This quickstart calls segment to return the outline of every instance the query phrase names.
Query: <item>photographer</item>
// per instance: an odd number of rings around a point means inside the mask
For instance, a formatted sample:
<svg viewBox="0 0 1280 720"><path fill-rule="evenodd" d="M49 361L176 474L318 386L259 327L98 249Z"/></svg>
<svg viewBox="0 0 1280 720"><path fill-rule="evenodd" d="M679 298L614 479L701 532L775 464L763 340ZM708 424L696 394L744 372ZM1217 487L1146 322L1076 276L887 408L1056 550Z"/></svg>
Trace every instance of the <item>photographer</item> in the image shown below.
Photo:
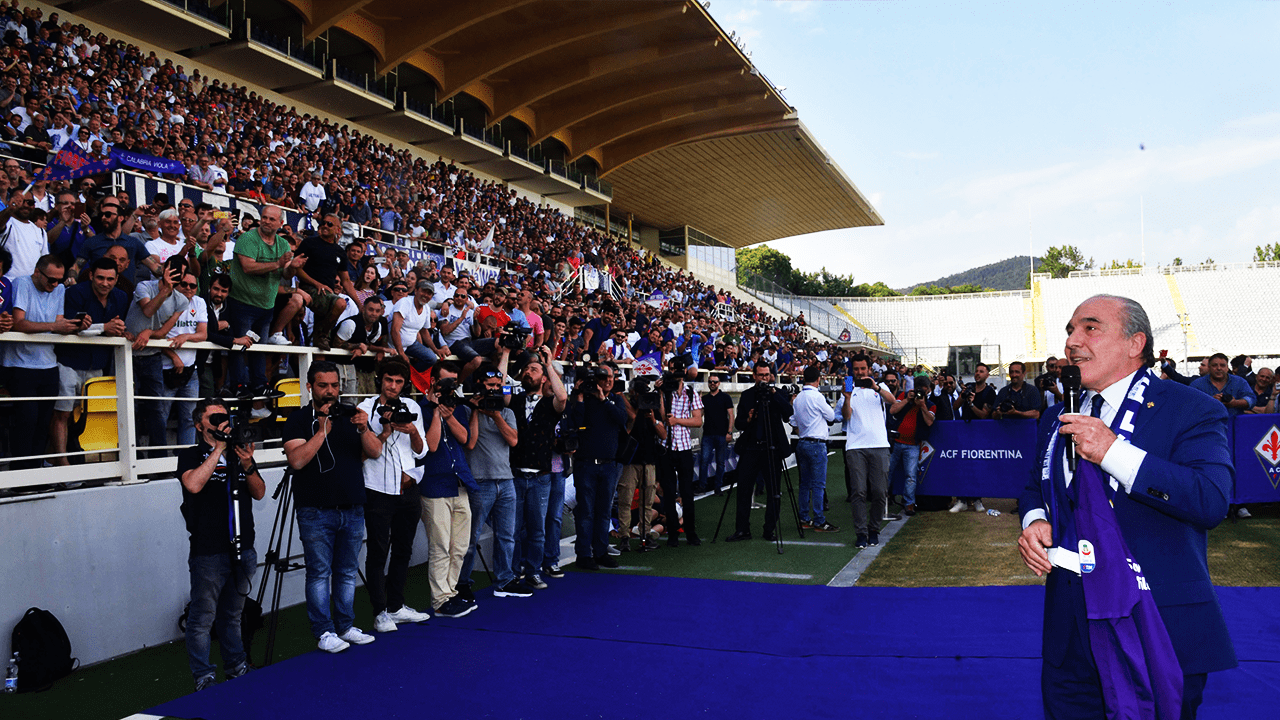
<svg viewBox="0 0 1280 720"><path fill-rule="evenodd" d="M818 389L821 374L818 365L812 365L804 369L802 377L804 383L799 394L792 400L793 412L791 423L796 428L799 438L795 453L800 477L799 500L799 513L802 526L812 528L818 532L836 532L839 528L827 522L824 509L828 466L827 455L827 445L829 434L829 424L835 421L836 417L833 409ZM810 512L814 518L810 522Z"/></svg>
<svg viewBox="0 0 1280 720"><path fill-rule="evenodd" d="M915 493L919 463L920 443L927 438L928 432L935 419L933 403L930 396L931 384L927 375L921 374L914 378L913 389L899 393L889 410L891 417L890 425L897 433L891 444L890 461L886 479L891 483L897 467L902 466L906 476L903 498L904 512L908 515L915 515Z"/></svg>
<svg viewBox="0 0 1280 720"><path fill-rule="evenodd" d="M421 470L420 493L421 514L428 541L428 576L434 612L444 617L461 617L475 610L475 599L460 597L458 585L462 565L470 547L471 527L470 495L479 491L466 459L465 448L469 433L465 416L457 409L461 399L458 393L458 365L452 361L441 361L432 367L430 390L420 403L426 429L427 454Z"/></svg>
<svg viewBox="0 0 1280 720"><path fill-rule="evenodd" d="M364 534L364 505L366 498L361 461L364 457L377 458L384 446L369 429L369 417L364 411L338 402L340 382L338 367L329 361L312 362L306 378L312 404L294 410L283 426L282 437L289 466L294 470L293 481L298 528L305 555L307 610L312 632L321 650L334 653L347 649L350 644L367 644L375 639L354 626L354 597L359 554ZM330 582L335 613L330 617Z"/></svg>
<svg viewBox="0 0 1280 720"><path fill-rule="evenodd" d="M568 396L557 371L551 363L551 349L544 345L539 347L537 360L529 362L520 373L522 387L525 392L514 397L509 404L516 420L517 444L511 448L510 461L514 473L516 505L515 532L515 553L512 564L517 576L535 589L543 589L547 586L539 574L544 561L545 525L552 480L552 457L556 426L567 406ZM499 367L504 373L511 349L503 345Z"/></svg>
<svg viewBox="0 0 1280 720"><path fill-rule="evenodd" d="M234 679L247 673L250 668L241 633L241 614L257 564L252 502L264 498L265 484L253 459L254 444L234 446L234 454L240 468L237 473L248 492L241 491L238 498L239 506L241 559L237 562L233 556L233 548L230 487L227 482L228 447L225 438L231 429L227 408L218 400L204 400L193 411L193 421L198 432L198 444L180 451L177 462L177 473L182 489L181 511L190 537L189 567L191 578L191 596L185 629L188 658L196 690L202 690L214 684L216 667L210 663L212 629L217 625L225 678Z"/></svg>
<svg viewBox="0 0 1280 720"><path fill-rule="evenodd" d="M635 451L623 466L617 490L617 509L621 527L622 539L619 550L630 551L630 520L637 487L641 488L638 515L638 526L641 552L656 550L660 547L649 535L657 484L657 463L666 450L663 444L668 434L661 393L653 388L653 377L645 375L634 380L624 400L628 417L627 432L635 442Z"/></svg>
<svg viewBox="0 0 1280 720"><path fill-rule="evenodd" d="M753 370L754 386L743 392L739 400L735 426L741 433L735 446L739 455L736 531L725 540L731 543L751 539L750 514L755 483L763 483L767 497L764 533L765 540L775 540L780 501L780 482L782 462L789 453L789 443L784 423L792 416L792 407L787 392L771 386L774 377L768 361L756 360Z"/></svg>
<svg viewBox="0 0 1280 720"><path fill-rule="evenodd" d="M1045 363L1045 372L1036 378L1035 383L1036 388L1043 394L1044 402L1043 408L1047 408L1063 401L1063 393L1060 378L1059 368L1064 361L1060 361L1054 356L1048 356Z"/></svg>
<svg viewBox="0 0 1280 720"><path fill-rule="evenodd" d="M577 399L570 413L572 427L577 428L579 443L574 459L574 484L577 501L574 512L576 529L576 564L581 569L617 568L619 563L608 553L610 514L619 473L616 460L619 436L626 426L627 413L621 396L612 392L617 369L610 364L603 364L583 379L575 390Z"/></svg>
<svg viewBox="0 0 1280 720"><path fill-rule="evenodd" d="M938 375L938 385L932 398L936 408L936 419L942 421L958 420L962 406L962 392L957 388L955 378L951 373L944 371Z"/></svg>
<svg viewBox="0 0 1280 720"><path fill-rule="evenodd" d="M734 412L732 398L720 389L723 376L712 373L707 378L709 392L702 396L704 421L700 448L699 477L703 484L713 489L717 496L722 492L725 467L728 456L728 446L732 439L731 431ZM712 462L715 467L714 478L710 470Z"/></svg>
<svg viewBox="0 0 1280 720"><path fill-rule="evenodd" d="M375 618L374 631L382 633L395 631L399 623L416 623L428 620L430 616L415 610L404 603L404 590L420 509L418 488L409 472L426 453L424 422L415 405L406 402L400 397L410 382L410 367L393 357L379 364L377 375L379 394L360 403L357 408L369 417L369 429L383 447L380 455L367 457L362 465L366 496L364 513L368 539L365 570L367 587ZM389 553L391 566L384 573Z"/></svg>
<svg viewBox="0 0 1280 720"><path fill-rule="evenodd" d="M1025 365L1020 361L1013 361L1009 365L1010 384L1000 390L997 394L997 406L991 416L995 419L1039 419L1044 399L1040 391L1024 383Z"/></svg>
<svg viewBox="0 0 1280 720"><path fill-rule="evenodd" d="M687 544L694 546L702 545L696 527L694 475L692 444L690 428L701 426L703 408L701 396L686 385L686 375L689 369L686 355L680 355L670 359L668 372L654 385L662 391L665 409L664 422L668 428L665 443L666 452L661 454L658 461L658 476L662 489L663 510L669 524L667 547L678 547L678 540L676 496L680 496L683 509L683 528Z"/></svg>
<svg viewBox="0 0 1280 720"><path fill-rule="evenodd" d="M470 494L471 524L471 541L461 568L459 594L469 600L473 599L471 575L483 526L487 521L493 530L494 597L530 597L533 593L531 588L514 577L513 569L516 496L509 451L518 441L515 416L511 409L504 406L503 375L499 370L491 368L481 370L482 393L472 396L469 404L460 408L468 421L467 461L479 489Z"/></svg>

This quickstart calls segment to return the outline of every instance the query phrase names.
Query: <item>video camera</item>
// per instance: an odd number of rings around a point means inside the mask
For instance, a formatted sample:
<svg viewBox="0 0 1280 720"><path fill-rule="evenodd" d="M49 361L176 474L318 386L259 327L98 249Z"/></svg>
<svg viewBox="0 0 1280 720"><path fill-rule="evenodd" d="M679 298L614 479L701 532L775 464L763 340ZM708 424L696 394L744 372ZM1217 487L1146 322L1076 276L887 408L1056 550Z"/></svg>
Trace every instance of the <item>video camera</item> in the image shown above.
<svg viewBox="0 0 1280 720"><path fill-rule="evenodd" d="M512 321L507 324L502 328L502 332L499 339L500 346L511 350L518 350L522 349L527 345L529 337L532 333L531 329L526 327L518 322Z"/></svg>
<svg viewBox="0 0 1280 720"><path fill-rule="evenodd" d="M333 421L344 419L349 419L355 416L358 411L357 405L341 402L336 402L329 405L327 411L327 416Z"/></svg>
<svg viewBox="0 0 1280 720"><path fill-rule="evenodd" d="M400 424L411 423L417 418L417 414L411 411L402 399L396 397L396 399L382 405L374 408L374 413L380 416L389 413L388 422L392 424Z"/></svg>
<svg viewBox="0 0 1280 720"><path fill-rule="evenodd" d="M456 378L442 378L436 382L435 389L439 396L439 404L450 409L455 408L465 399L460 386Z"/></svg>
<svg viewBox="0 0 1280 720"><path fill-rule="evenodd" d="M224 413L216 413L209 416L209 423L213 426L210 430L210 434L217 440L236 446L245 446L261 442L263 437L261 428L257 425L249 422L242 421L232 424L229 432L224 432L216 428L225 423L230 423L232 419L230 414Z"/></svg>
<svg viewBox="0 0 1280 720"><path fill-rule="evenodd" d="M508 393L508 389L505 387L493 389L483 389L474 395L479 398L476 404L478 409L487 411L500 410L506 407L505 398Z"/></svg>
<svg viewBox="0 0 1280 720"><path fill-rule="evenodd" d="M658 411L661 407L661 395L653 386L654 380L652 376L639 376L632 381L631 391L636 401L636 410L641 411Z"/></svg>

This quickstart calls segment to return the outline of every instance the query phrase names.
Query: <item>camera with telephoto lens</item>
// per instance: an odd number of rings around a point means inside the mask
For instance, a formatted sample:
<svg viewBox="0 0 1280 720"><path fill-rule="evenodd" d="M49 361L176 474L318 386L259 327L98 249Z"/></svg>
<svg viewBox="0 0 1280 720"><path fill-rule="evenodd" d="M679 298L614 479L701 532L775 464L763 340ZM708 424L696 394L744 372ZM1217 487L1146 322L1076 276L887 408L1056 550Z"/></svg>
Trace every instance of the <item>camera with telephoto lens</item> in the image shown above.
<svg viewBox="0 0 1280 720"><path fill-rule="evenodd" d="M504 326L499 342L500 346L512 350L519 350L525 347L532 332L530 328L525 327L518 322L513 321Z"/></svg>
<svg viewBox="0 0 1280 720"><path fill-rule="evenodd" d="M257 425L249 422L241 422L232 426L227 433L216 428L231 421L231 415L223 413L216 413L209 416L210 432L211 436L220 441L235 446L245 446L261 442L263 436L261 428Z"/></svg>
<svg viewBox="0 0 1280 720"><path fill-rule="evenodd" d="M409 410L407 406L402 399L398 398L375 408L375 413L380 416L390 413L386 421L392 424L400 424L411 423L416 419L417 415Z"/></svg>
<svg viewBox="0 0 1280 720"><path fill-rule="evenodd" d="M661 407L661 397L659 392L653 389L653 376L639 376L632 383L632 393L636 402L636 410L641 411L658 411Z"/></svg>
<svg viewBox="0 0 1280 720"><path fill-rule="evenodd" d="M334 421L342 419L349 419L354 417L358 411L358 407L350 403L336 402L329 405L326 413L330 420Z"/></svg>
<svg viewBox="0 0 1280 720"><path fill-rule="evenodd" d="M505 397L507 393L505 388L496 388L492 389L486 388L476 394L478 398L477 405L478 409L488 411L501 410L506 406Z"/></svg>
<svg viewBox="0 0 1280 720"><path fill-rule="evenodd" d="M439 396L438 403L447 408L456 408L464 399L461 389L456 378L441 378L436 382L435 389Z"/></svg>

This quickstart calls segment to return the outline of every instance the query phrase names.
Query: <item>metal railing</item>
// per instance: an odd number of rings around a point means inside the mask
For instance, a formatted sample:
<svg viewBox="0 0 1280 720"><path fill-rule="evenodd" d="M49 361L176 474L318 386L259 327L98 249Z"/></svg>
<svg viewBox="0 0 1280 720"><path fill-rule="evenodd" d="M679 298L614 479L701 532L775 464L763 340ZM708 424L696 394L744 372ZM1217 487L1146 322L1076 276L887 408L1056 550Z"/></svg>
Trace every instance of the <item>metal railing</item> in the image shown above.
<svg viewBox="0 0 1280 720"><path fill-rule="evenodd" d="M245 34L247 39L282 53L293 59L320 70L323 70L324 60L315 44L288 36L282 37L253 23L252 19L245 18ZM231 3L224 3L222 7L227 7Z"/></svg>
<svg viewBox="0 0 1280 720"><path fill-rule="evenodd" d="M877 345L875 341L868 338L866 333L836 315L832 309L814 300L827 300L795 295L773 281L738 267L738 287L760 300L793 317L804 314L805 326L828 337L830 341ZM842 340L841 336L847 332L848 340Z"/></svg>
<svg viewBox="0 0 1280 720"><path fill-rule="evenodd" d="M230 27L230 7L231 3L223 2L216 8L211 7L205 0L162 0L167 4L183 10L188 13L226 27Z"/></svg>
<svg viewBox="0 0 1280 720"><path fill-rule="evenodd" d="M392 101L396 99L397 88L395 84L395 77L390 74L380 77L371 73L363 73L344 66L336 60L331 60L331 79L351 85L363 91Z"/></svg>
<svg viewBox="0 0 1280 720"><path fill-rule="evenodd" d="M1182 273L1275 268L1280 268L1280 261L1256 261L1254 262L1210 263L1191 265L1163 265L1140 267L1084 270L1070 272L1067 278L1100 277L1108 277L1150 274L1168 275ZM1043 280L1052 279L1052 275L1045 273L1037 273L1032 276L1034 280Z"/></svg>

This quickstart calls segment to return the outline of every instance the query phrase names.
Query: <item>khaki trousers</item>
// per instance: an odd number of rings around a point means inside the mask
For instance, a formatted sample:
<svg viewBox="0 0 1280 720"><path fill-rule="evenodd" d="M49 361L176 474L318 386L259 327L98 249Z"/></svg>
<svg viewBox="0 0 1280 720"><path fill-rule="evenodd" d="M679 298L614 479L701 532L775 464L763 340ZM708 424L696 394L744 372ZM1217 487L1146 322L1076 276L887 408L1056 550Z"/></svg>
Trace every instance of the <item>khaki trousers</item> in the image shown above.
<svg viewBox="0 0 1280 720"><path fill-rule="evenodd" d="M428 573L433 609L437 610L448 600L457 594L456 587L463 561L469 546L471 531L471 514L467 489L460 486L458 497L440 498L420 497L422 516L428 539Z"/></svg>
<svg viewBox="0 0 1280 720"><path fill-rule="evenodd" d="M642 499L639 525L641 541L647 539L650 525L650 516L657 489L656 474L656 465L624 465L617 488L617 512L623 529L624 537L629 537L631 510L636 488L643 483L647 491Z"/></svg>

